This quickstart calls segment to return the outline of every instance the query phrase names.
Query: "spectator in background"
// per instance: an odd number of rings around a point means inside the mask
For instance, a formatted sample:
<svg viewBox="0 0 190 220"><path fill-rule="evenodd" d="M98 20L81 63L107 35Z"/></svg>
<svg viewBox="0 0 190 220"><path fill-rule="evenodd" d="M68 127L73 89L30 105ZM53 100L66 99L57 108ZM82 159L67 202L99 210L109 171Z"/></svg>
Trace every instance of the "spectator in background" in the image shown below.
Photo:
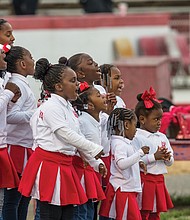
<svg viewBox="0 0 190 220"><path fill-rule="evenodd" d="M14 0L12 1L13 5L14 11L16 15L32 15L36 14L37 4L38 6L38 0Z"/></svg>
<svg viewBox="0 0 190 220"><path fill-rule="evenodd" d="M85 12L88 13L111 13L113 10L113 4L112 0L80 0L80 4L82 5Z"/></svg>

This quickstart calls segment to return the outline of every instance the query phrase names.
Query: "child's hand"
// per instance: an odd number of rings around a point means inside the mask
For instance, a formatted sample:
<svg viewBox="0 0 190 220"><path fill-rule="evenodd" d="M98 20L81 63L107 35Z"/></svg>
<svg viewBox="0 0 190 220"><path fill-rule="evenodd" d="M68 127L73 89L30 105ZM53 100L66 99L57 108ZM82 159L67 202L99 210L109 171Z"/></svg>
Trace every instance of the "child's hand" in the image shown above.
<svg viewBox="0 0 190 220"><path fill-rule="evenodd" d="M107 102L107 109L106 113L109 114L110 114L117 102L116 97L114 93L108 93L106 94Z"/></svg>
<svg viewBox="0 0 190 220"><path fill-rule="evenodd" d="M9 90L14 93L14 96L12 100L11 101L15 103L20 97L21 96L21 92L19 87L15 84L11 82L7 82L6 87L5 85L5 89Z"/></svg>
<svg viewBox="0 0 190 220"><path fill-rule="evenodd" d="M150 148L147 146L143 146L141 149L143 150L144 154L149 154L149 152Z"/></svg>
<svg viewBox="0 0 190 220"><path fill-rule="evenodd" d="M147 165L142 161L140 161L139 164L140 168L143 170L145 175L147 174Z"/></svg>
<svg viewBox="0 0 190 220"><path fill-rule="evenodd" d="M170 161L171 155L171 151L167 151L169 152L166 152L164 159L166 161Z"/></svg>
<svg viewBox="0 0 190 220"><path fill-rule="evenodd" d="M101 176L105 178L107 174L107 169L105 165L103 164L99 164L99 172L101 175Z"/></svg>
<svg viewBox="0 0 190 220"><path fill-rule="evenodd" d="M103 154L104 156L104 154L103 150L99 152L95 157L95 159L99 159Z"/></svg>
<svg viewBox="0 0 190 220"><path fill-rule="evenodd" d="M167 148L163 148L158 146L158 148L156 152L154 154L155 160L165 160L165 156L167 159L168 154L167 156Z"/></svg>

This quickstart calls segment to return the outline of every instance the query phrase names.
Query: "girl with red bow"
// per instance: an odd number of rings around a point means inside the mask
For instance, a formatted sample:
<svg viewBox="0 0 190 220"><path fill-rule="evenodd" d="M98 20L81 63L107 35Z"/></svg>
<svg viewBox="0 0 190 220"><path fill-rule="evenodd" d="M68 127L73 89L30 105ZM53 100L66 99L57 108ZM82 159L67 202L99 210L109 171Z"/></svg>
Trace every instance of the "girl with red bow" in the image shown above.
<svg viewBox="0 0 190 220"><path fill-rule="evenodd" d="M145 145L150 147L150 153L141 158L142 164L147 166L145 173L141 168L141 174L142 194L139 194L139 200L138 198L142 219L143 220L160 220L160 212L166 212L168 209L173 207L171 199L165 185L164 180L164 175L167 171L166 167L171 166L174 162L173 151L167 138L163 133L159 132L161 125L161 121L163 112L162 107L159 100L156 98L156 94L152 86L148 92L147 89L144 93L137 96L138 102L136 106L135 110L140 126L137 132L133 141L134 146L138 149L142 146Z"/></svg>
<svg viewBox="0 0 190 220"><path fill-rule="evenodd" d="M106 198L102 189L100 181L98 177L102 176L105 177L107 173L107 170L104 163L101 159L97 160L92 160L88 163L78 154L73 158L73 163L87 196L88 200L85 204L75 207L75 211L73 220L83 219L84 220L93 220L94 216L94 202L102 200ZM86 138L91 141L97 144L101 144L101 136L100 113L101 111L105 111L107 107L107 103L105 98L95 87L87 85L89 84L85 82L80 84L79 92L79 96L77 100L73 103L80 113L79 116L79 122L81 131Z"/></svg>

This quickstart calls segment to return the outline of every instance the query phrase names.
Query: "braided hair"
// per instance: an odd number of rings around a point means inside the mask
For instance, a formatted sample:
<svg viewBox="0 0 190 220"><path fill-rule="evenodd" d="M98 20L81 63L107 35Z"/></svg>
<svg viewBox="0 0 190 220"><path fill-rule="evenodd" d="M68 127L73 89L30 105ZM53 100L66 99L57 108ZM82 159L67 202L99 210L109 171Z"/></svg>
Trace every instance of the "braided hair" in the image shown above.
<svg viewBox="0 0 190 220"><path fill-rule="evenodd" d="M18 46L13 46L13 48L12 46L10 50L6 55L5 60L7 63L7 71L11 73L16 72L17 72L17 62L20 60L22 60L25 54L26 49L22 47Z"/></svg>
<svg viewBox="0 0 190 220"><path fill-rule="evenodd" d="M141 114L142 115L146 117L151 114L152 111L155 110L162 109L162 107L161 103L158 102L153 99L150 99L153 104L154 105L150 108L146 108L145 103L144 105L144 100L142 98L142 93L140 94L138 94L137 97L138 102L135 108L135 113L137 117L138 121Z"/></svg>
<svg viewBox="0 0 190 220"><path fill-rule="evenodd" d="M50 93L54 93L55 91L55 84L61 82L62 78L62 73L68 68L66 65L60 64L56 64L52 65L46 58L40 58L36 63L34 78L40 80L42 83L42 89L46 90Z"/></svg>
<svg viewBox="0 0 190 220"><path fill-rule="evenodd" d="M102 86L108 90L110 90L107 88L112 88L111 75L111 68L115 67L114 65L110 64L104 64L100 66L100 70L102 74Z"/></svg>
<svg viewBox="0 0 190 220"><path fill-rule="evenodd" d="M136 118L134 111L130 109L124 108L117 108L113 110L109 116L107 124L108 138L112 137L110 136L116 134L119 132L119 135L124 136L124 122L127 120L131 122L132 120Z"/></svg>

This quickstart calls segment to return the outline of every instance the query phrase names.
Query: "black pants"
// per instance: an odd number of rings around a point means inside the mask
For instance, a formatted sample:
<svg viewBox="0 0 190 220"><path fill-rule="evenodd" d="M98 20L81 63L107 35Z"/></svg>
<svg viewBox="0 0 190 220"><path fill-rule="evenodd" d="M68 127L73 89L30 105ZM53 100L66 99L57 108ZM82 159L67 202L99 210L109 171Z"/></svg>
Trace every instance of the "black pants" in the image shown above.
<svg viewBox="0 0 190 220"><path fill-rule="evenodd" d="M13 0L13 4L14 10L16 15L31 15L36 13L37 6L38 4L38 0Z"/></svg>
<svg viewBox="0 0 190 220"><path fill-rule="evenodd" d="M40 207L40 220L72 220L73 218L73 213L74 209L73 205L61 206L53 205L46 202L43 202L39 201Z"/></svg>

